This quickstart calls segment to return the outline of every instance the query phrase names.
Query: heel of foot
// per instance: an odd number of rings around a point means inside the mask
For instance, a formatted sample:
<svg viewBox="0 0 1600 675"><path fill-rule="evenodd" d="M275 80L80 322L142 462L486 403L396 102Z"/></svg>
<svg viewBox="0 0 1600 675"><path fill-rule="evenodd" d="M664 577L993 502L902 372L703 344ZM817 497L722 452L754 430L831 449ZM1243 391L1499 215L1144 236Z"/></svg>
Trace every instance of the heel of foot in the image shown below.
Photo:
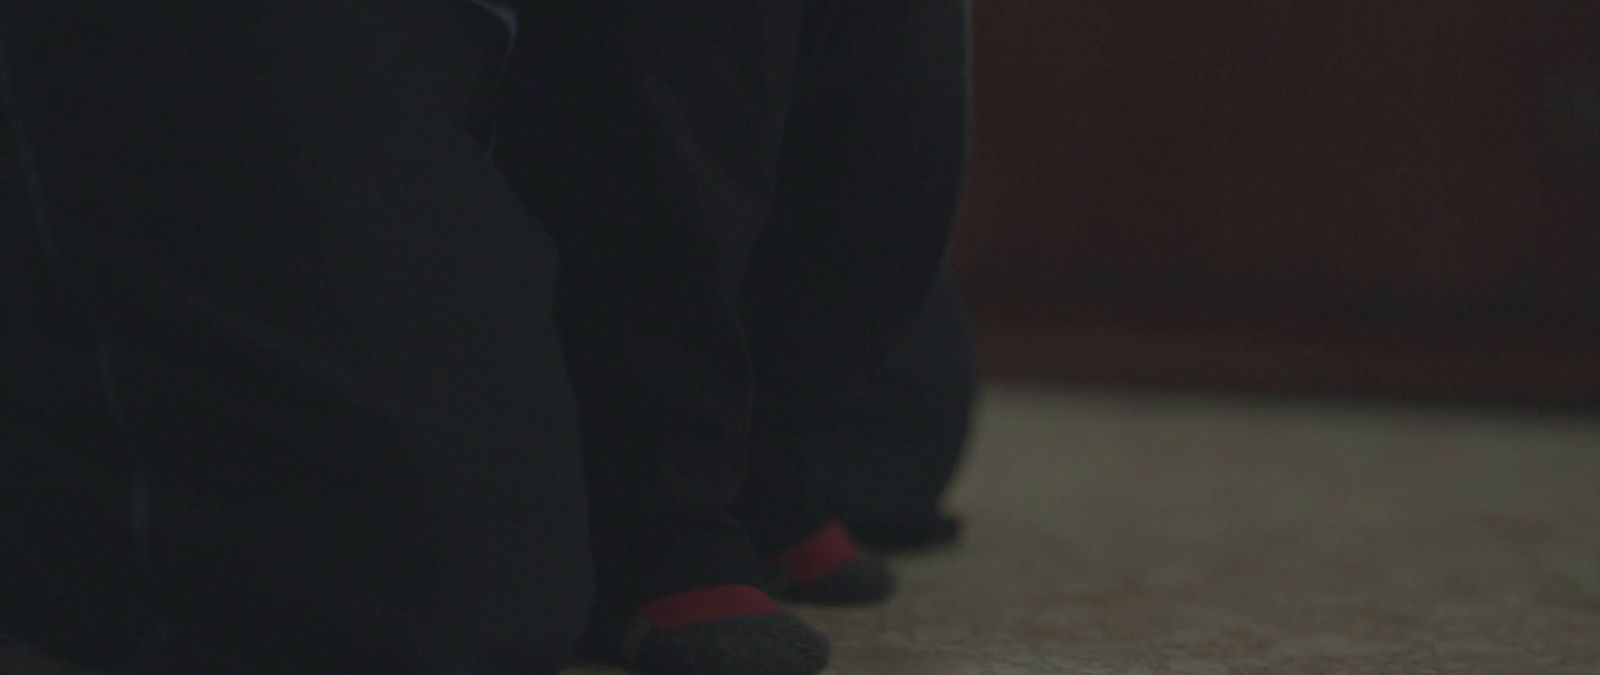
<svg viewBox="0 0 1600 675"><path fill-rule="evenodd" d="M831 647L827 638L787 611L774 614L724 619L695 624L669 631L648 631L641 637L626 665L648 675L815 675L827 668Z"/></svg>
<svg viewBox="0 0 1600 675"><path fill-rule="evenodd" d="M835 605L856 605L880 602L890 596L894 589L893 575L885 562L879 557L864 551L840 523L832 523L801 543L774 556L770 562L773 573L775 593L786 600Z"/></svg>
<svg viewBox="0 0 1600 675"><path fill-rule="evenodd" d="M751 586L733 585L698 589L653 600L640 605L627 620L608 624L615 628L598 643L608 645L607 651L629 668L648 675L719 675L736 673L754 675L816 675L827 666L830 649L827 639L798 618L778 606L767 594Z"/></svg>
<svg viewBox="0 0 1600 675"><path fill-rule="evenodd" d="M863 554L845 566L819 579L807 583L783 582L777 595L785 600L802 603L843 606L873 604L887 600L894 592L896 585L893 573L881 557L869 554Z"/></svg>

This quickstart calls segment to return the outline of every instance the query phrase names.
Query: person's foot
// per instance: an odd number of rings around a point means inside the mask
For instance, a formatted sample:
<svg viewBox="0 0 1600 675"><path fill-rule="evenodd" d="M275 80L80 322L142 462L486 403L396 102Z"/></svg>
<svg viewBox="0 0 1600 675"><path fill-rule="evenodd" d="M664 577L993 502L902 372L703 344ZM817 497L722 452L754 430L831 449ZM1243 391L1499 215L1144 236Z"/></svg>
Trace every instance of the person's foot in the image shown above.
<svg viewBox="0 0 1600 675"><path fill-rule="evenodd" d="M955 516L938 515L919 520L909 520L893 523L880 523L850 520L849 531L859 542L875 551L888 554L934 549L953 543L961 533L961 522Z"/></svg>
<svg viewBox="0 0 1600 675"><path fill-rule="evenodd" d="M817 675L828 665L830 645L826 637L777 605L766 593L752 586L730 585L703 588L656 599L639 606L629 618L615 622L610 635L599 635L597 647L627 667L647 675Z"/></svg>
<svg viewBox="0 0 1600 675"><path fill-rule="evenodd" d="M894 591L894 576L883 559L864 550L841 524L835 521L802 542L772 556L768 563L774 593L783 599L796 602L836 605L858 605L875 603L887 599Z"/></svg>

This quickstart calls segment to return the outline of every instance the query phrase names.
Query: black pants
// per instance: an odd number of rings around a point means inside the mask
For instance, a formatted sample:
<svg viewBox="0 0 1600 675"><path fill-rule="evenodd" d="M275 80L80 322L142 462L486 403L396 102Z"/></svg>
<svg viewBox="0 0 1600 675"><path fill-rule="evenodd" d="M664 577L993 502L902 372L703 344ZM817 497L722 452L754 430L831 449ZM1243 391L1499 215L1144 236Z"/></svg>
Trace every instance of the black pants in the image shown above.
<svg viewBox="0 0 1600 675"><path fill-rule="evenodd" d="M941 278L919 316L885 357L858 371L834 393L796 438L809 461L812 479L834 512L865 543L895 548L935 542L950 525L943 509L943 499L965 450L978 387L974 350L964 311L951 278Z"/></svg>
<svg viewBox="0 0 1600 675"><path fill-rule="evenodd" d="M750 545L732 512L748 523L758 551L780 546L817 528L826 516L806 482L795 429L841 375L881 354L921 305L939 266L961 179L966 127L966 9L964 0L587 0L524 3L522 48L512 76L519 93L501 147L508 171L529 187L525 197L557 237L565 257L557 308L582 413L594 502L603 603L631 603L697 586L755 580Z"/></svg>
<svg viewBox="0 0 1600 675"><path fill-rule="evenodd" d="M0 170L12 187L25 183L28 206L7 202L0 230L34 272L8 276L0 383L0 626L27 641L96 665L145 673L452 673L555 672L587 615L591 578L575 412L551 315L556 271L554 246L501 179L483 145L490 86L501 65L494 26L473 6L454 0L177 0L169 2L4 0L0 6L6 72L5 133L28 149Z"/></svg>

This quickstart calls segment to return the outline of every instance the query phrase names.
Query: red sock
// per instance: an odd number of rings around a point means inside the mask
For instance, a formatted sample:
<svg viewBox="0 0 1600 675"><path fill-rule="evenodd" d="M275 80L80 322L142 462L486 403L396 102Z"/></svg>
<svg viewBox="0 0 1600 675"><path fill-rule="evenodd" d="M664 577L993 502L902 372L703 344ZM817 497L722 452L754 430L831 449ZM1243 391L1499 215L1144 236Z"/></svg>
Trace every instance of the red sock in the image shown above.
<svg viewBox="0 0 1600 675"><path fill-rule="evenodd" d="M638 612L654 630L669 631L696 624L728 618L778 614L782 609L765 593L751 585L727 585L702 588L657 599L640 606Z"/></svg>
<svg viewBox="0 0 1600 675"><path fill-rule="evenodd" d="M862 555L862 549L848 533L841 523L832 522L807 539L775 556L774 561L778 567L792 582L803 585L816 582L844 568Z"/></svg>
<svg viewBox="0 0 1600 675"><path fill-rule="evenodd" d="M722 585L704 587L652 600L639 606L621 634L609 635L601 648L633 670L660 675L815 675L825 669L830 649L827 638L778 606L766 593L750 585Z"/></svg>

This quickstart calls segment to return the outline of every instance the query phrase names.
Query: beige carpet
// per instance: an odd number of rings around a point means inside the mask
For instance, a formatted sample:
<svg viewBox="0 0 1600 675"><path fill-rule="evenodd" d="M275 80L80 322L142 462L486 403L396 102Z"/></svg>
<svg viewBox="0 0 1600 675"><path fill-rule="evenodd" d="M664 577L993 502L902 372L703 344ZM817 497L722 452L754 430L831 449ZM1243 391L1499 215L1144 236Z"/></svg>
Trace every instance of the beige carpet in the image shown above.
<svg viewBox="0 0 1600 675"><path fill-rule="evenodd" d="M806 612L836 639L839 675L1480 675L1572 675L1600 673L1600 420L1582 416L1003 390L988 396L974 455L953 501L970 522L970 537L955 550L899 561L905 589L900 598L879 610Z"/></svg>
<svg viewBox="0 0 1600 675"><path fill-rule="evenodd" d="M969 538L953 550L899 560L904 593L885 608L805 612L836 639L836 675L1563 675L1600 674L1600 419L1589 416L1037 391L999 390L988 395L973 456L953 501L970 524ZM609 675L620 670L573 668L568 675ZM7 669L0 657L0 673L56 671Z"/></svg>

